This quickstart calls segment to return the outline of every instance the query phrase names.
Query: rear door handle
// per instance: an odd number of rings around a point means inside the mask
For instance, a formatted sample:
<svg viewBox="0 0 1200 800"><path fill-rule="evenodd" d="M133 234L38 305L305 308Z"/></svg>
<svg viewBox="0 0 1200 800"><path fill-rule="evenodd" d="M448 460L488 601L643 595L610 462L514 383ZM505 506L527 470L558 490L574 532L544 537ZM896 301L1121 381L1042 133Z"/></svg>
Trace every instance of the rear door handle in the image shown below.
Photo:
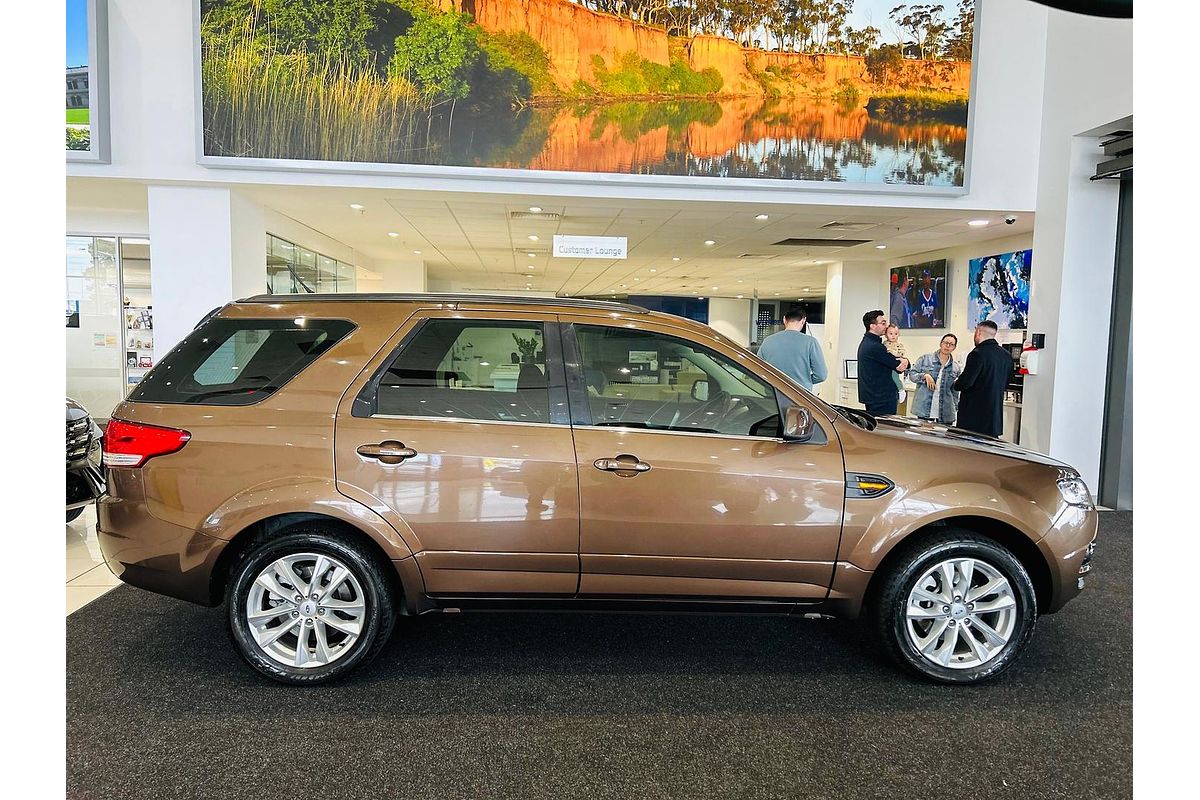
<svg viewBox="0 0 1200 800"><path fill-rule="evenodd" d="M642 461L637 457L627 454L622 454L612 458L602 458L595 461L594 466L598 469L617 473L620 477L632 477L650 470L651 465Z"/></svg>
<svg viewBox="0 0 1200 800"><path fill-rule="evenodd" d="M408 459L418 455L417 451L398 441L390 440L375 444L365 444L358 447L356 453L367 458L376 459L382 463L392 465L399 464Z"/></svg>

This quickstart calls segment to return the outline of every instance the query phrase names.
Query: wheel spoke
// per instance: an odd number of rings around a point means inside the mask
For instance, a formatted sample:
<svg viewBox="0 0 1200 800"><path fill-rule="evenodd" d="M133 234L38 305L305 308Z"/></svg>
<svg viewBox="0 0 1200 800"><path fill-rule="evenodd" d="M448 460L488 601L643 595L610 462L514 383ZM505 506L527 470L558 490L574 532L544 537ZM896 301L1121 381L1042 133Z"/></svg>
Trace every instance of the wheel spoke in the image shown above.
<svg viewBox="0 0 1200 800"><path fill-rule="evenodd" d="M975 563L973 559L963 559L958 564L960 576L960 581L955 590L955 594L959 595L965 598L970 590L975 568Z"/></svg>
<svg viewBox="0 0 1200 800"><path fill-rule="evenodd" d="M344 567L339 564L334 571L328 585L320 592L319 596L322 601L326 598L331 598L334 593L337 589L350 575L349 571Z"/></svg>
<svg viewBox="0 0 1200 800"><path fill-rule="evenodd" d="M318 620L315 625L316 653L316 658L323 663L329 663L332 659L327 640L325 622L322 620Z"/></svg>
<svg viewBox="0 0 1200 800"><path fill-rule="evenodd" d="M959 636L959 627L957 625L948 628L942 645L934 650L932 654L935 659L944 666L948 666L956 648Z"/></svg>
<svg viewBox="0 0 1200 800"><path fill-rule="evenodd" d="M952 562L947 561L939 565L942 593L946 601L952 601L954 594L954 568Z"/></svg>
<svg viewBox="0 0 1200 800"><path fill-rule="evenodd" d="M298 638L293 665L297 667L306 667L311 659L308 650L308 641L311 628L306 626L301 626Z"/></svg>
<svg viewBox="0 0 1200 800"><path fill-rule="evenodd" d="M260 628L270 621L278 617L293 611L296 607L294 603L288 601L283 604L269 609L248 612L247 618L252 624L256 624Z"/></svg>
<svg viewBox="0 0 1200 800"><path fill-rule="evenodd" d="M265 648L273 644L279 639L300 623L300 619L292 619L276 628L268 630L259 642L260 645Z"/></svg>
<svg viewBox="0 0 1200 800"><path fill-rule="evenodd" d="M310 594L315 593L320 594L321 590L320 577L329 569L330 563L328 558L323 555L319 555L315 564L310 583Z"/></svg>
<svg viewBox="0 0 1200 800"><path fill-rule="evenodd" d="M334 610L358 616L365 611L365 604L362 600L344 601L333 598L328 598L320 604L327 610Z"/></svg>
<svg viewBox="0 0 1200 800"><path fill-rule="evenodd" d="M277 575L264 572L256 578L256 584L260 585L270 593L291 603L294 596L294 590L290 590L281 585Z"/></svg>
<svg viewBox="0 0 1200 800"><path fill-rule="evenodd" d="M917 599L930 601L938 605L945 605L946 600L942 597L918 586L912 590L910 599Z"/></svg>
<svg viewBox="0 0 1200 800"><path fill-rule="evenodd" d="M943 611L943 606L940 600L933 607L925 608L911 603L906 610L906 616L910 619L936 619L948 617L948 613Z"/></svg>
<svg viewBox="0 0 1200 800"><path fill-rule="evenodd" d="M948 626L949 619L942 619L934 622L926 636L918 638L915 642L918 649L923 653L928 654Z"/></svg>
<svg viewBox="0 0 1200 800"><path fill-rule="evenodd" d="M991 654L991 650L979 641L969 629L963 632L963 637L974 654L977 659L981 662L987 661Z"/></svg>
<svg viewBox="0 0 1200 800"><path fill-rule="evenodd" d="M334 629L352 636L359 636L361 629L361 624L357 621L343 620L334 615L326 614L323 618L325 624Z"/></svg>
<svg viewBox="0 0 1200 800"><path fill-rule="evenodd" d="M1008 582L1002 575L998 575L988 581L984 586L973 589L965 599L966 602L973 602L981 598L1000 591L1003 588L1007 588Z"/></svg>
<svg viewBox="0 0 1200 800"><path fill-rule="evenodd" d="M1015 608L1016 602L1012 596L1006 595L1002 595L996 599L991 601L975 603L974 613L977 614L994 612L1009 608Z"/></svg>
<svg viewBox="0 0 1200 800"><path fill-rule="evenodd" d="M1003 646L1007 643L1007 639L1000 634L988 624L980 620L977 615L971 615L972 623L977 629L981 631L990 644L995 647Z"/></svg>
<svg viewBox="0 0 1200 800"><path fill-rule="evenodd" d="M293 591L284 596L291 600L296 593L303 594L305 589L303 582L292 570L286 560L281 559L270 565L277 582L283 585L289 585L293 587Z"/></svg>

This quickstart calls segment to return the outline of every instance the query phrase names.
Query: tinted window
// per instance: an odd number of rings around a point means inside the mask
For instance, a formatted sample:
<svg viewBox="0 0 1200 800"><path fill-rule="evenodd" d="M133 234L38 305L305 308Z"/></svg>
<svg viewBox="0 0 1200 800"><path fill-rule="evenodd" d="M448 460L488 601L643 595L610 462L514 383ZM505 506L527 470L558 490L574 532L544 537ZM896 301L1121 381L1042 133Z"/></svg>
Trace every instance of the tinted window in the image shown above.
<svg viewBox="0 0 1200 800"><path fill-rule="evenodd" d="M779 406L772 386L725 356L697 344L666 335L622 328L578 325L576 331L593 425L774 437L780 434Z"/></svg>
<svg viewBox="0 0 1200 800"><path fill-rule="evenodd" d="M130 400L141 402L228 405L251 405L269 396L348 334L356 326L345 320L304 319L302 325L291 319L282 320L211 318L189 335L146 375L130 396Z"/></svg>
<svg viewBox="0 0 1200 800"><path fill-rule="evenodd" d="M531 322L440 320L427 320L412 339L407 342L379 379L373 414L545 423L549 421L549 394L543 324Z"/></svg>

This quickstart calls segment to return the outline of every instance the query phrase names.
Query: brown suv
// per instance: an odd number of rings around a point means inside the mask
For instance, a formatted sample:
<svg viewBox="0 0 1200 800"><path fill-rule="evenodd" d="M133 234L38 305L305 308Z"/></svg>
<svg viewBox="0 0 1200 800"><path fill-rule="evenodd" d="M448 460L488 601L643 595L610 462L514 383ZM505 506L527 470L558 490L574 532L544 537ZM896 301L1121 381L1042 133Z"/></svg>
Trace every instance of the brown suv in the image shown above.
<svg viewBox="0 0 1200 800"><path fill-rule="evenodd" d="M252 667L284 683L317 683L348 673L381 651L397 614L503 608L737 611L867 616L886 649L906 668L939 681L969 684L1009 667L1032 633L1037 614L1057 611L1082 588L1091 558L1097 518L1088 490L1074 470L1050 458L961 430L827 405L746 350L702 324L617 303L440 295L309 295L252 297L215 311L165 357L114 412L103 441L109 492L99 503L99 538L110 569L127 583L205 605L227 604L231 638Z"/></svg>

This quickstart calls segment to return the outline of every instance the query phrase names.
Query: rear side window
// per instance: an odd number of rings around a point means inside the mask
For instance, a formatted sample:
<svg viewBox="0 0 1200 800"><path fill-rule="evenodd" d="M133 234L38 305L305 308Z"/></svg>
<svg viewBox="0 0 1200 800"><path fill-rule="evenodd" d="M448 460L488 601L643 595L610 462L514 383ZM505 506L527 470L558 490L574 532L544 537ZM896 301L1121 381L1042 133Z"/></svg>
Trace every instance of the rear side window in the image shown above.
<svg viewBox="0 0 1200 800"><path fill-rule="evenodd" d="M238 406L257 403L272 394L353 330L355 325L348 321L305 318L300 322L290 319L212 318L191 333L164 358L136 387L129 399L136 402Z"/></svg>

